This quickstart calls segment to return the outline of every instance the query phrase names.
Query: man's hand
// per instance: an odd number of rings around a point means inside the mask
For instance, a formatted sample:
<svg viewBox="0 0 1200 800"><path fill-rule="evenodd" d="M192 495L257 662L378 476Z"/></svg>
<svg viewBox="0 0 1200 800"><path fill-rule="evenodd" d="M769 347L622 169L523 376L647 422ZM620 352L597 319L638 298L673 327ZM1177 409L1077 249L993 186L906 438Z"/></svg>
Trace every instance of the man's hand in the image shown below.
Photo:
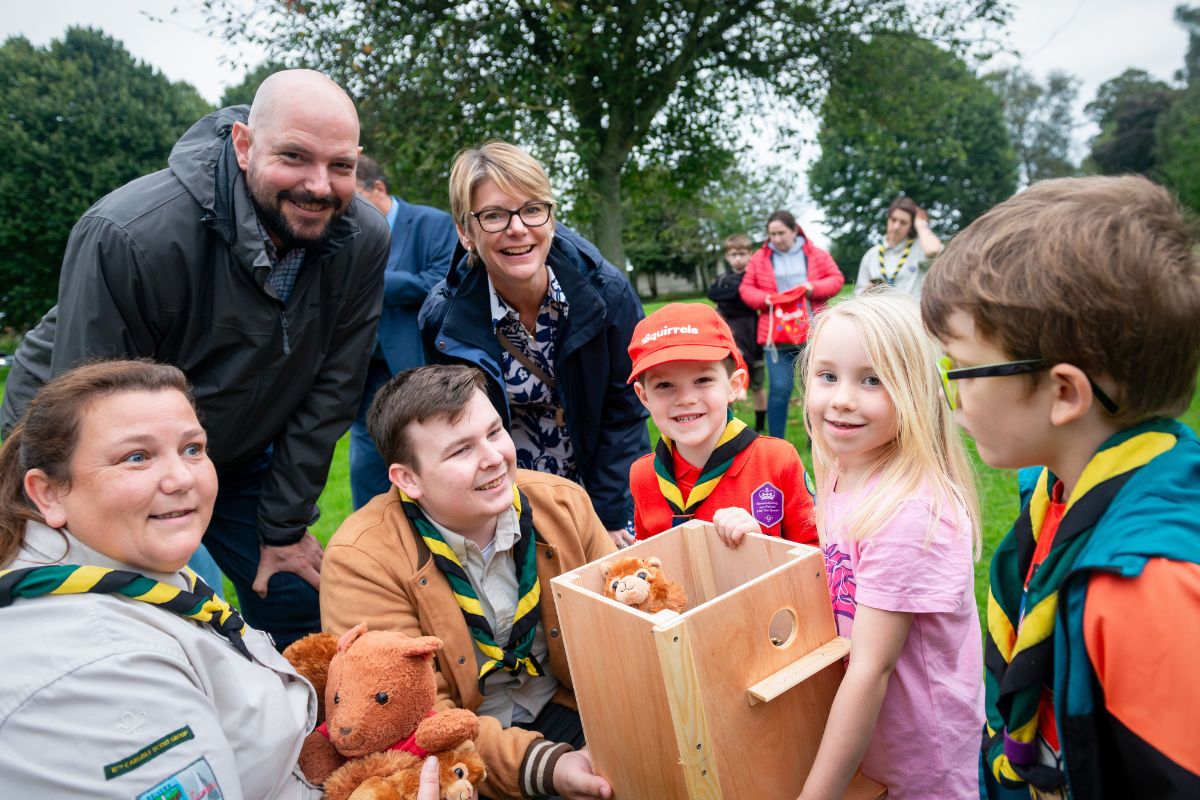
<svg viewBox="0 0 1200 800"><path fill-rule="evenodd" d="M555 764L552 780L556 792L566 800L606 800L612 796L611 787L606 780L596 775L588 752L585 748L562 755Z"/></svg>
<svg viewBox="0 0 1200 800"><path fill-rule="evenodd" d="M627 528L620 528L606 531L618 548L624 548L634 543L636 537Z"/></svg>
<svg viewBox="0 0 1200 800"><path fill-rule="evenodd" d="M280 546L260 545L260 559L255 579L252 586L253 591L264 599L268 593L268 583L271 576L278 572L290 572L305 580L319 591L320 581L320 571L323 552L321 545L307 530L300 540L290 545Z"/></svg>
<svg viewBox="0 0 1200 800"><path fill-rule="evenodd" d="M738 507L725 507L717 510L713 516L713 521L718 537L725 546L736 549L747 533L762 533L761 526L746 509Z"/></svg>

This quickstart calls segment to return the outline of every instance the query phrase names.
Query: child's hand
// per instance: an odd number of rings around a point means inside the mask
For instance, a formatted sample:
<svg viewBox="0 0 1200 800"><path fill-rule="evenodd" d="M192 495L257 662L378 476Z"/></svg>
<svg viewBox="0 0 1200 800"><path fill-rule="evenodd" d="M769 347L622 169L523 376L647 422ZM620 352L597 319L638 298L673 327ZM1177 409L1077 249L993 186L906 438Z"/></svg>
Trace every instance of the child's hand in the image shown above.
<svg viewBox="0 0 1200 800"><path fill-rule="evenodd" d="M713 516L713 521L718 537L727 547L734 548L739 546L746 533L762 533L761 526L746 509L738 507L726 507L716 511Z"/></svg>

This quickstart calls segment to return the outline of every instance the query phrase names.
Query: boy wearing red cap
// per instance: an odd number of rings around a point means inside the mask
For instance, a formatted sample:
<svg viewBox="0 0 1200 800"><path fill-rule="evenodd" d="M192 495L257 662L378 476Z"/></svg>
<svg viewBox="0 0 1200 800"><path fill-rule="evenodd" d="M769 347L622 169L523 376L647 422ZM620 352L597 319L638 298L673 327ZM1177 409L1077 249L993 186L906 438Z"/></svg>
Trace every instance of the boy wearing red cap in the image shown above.
<svg viewBox="0 0 1200 800"><path fill-rule="evenodd" d="M662 434L656 450L633 463L630 475L637 539L644 539L694 518L712 522L724 544L736 547L748 531L816 545L812 499L806 487L804 467L792 445L780 439L760 435L732 415L729 404L746 390L747 371L728 325L710 305L672 303L651 314L637 324L628 350L634 366L629 379Z"/></svg>

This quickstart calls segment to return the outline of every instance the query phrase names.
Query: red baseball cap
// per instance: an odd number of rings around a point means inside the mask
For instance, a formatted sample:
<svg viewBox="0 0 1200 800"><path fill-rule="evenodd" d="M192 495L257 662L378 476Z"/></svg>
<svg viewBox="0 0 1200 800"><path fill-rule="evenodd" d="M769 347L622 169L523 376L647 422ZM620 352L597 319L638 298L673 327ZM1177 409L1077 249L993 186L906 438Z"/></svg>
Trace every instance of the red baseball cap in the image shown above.
<svg viewBox="0 0 1200 800"><path fill-rule="evenodd" d="M745 364L728 325L712 307L702 303L670 303L652 313L636 325L628 351L632 361L632 370L627 382L631 383L642 373L651 368L665 363L681 361L721 361L730 356L734 357L738 368L745 369Z"/></svg>

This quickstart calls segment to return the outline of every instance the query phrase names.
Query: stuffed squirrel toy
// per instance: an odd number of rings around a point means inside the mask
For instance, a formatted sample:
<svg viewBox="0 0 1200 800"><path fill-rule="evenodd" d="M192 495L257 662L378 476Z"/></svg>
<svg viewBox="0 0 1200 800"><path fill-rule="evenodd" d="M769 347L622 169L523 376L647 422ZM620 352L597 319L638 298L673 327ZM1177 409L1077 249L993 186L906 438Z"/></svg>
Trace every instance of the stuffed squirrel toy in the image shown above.
<svg viewBox="0 0 1200 800"><path fill-rule="evenodd" d="M680 612L686 608L687 602L685 590L678 584L667 579L662 573L662 561L656 557L645 559L630 557L607 562L601 571L604 579L603 595L648 613L655 613L664 609Z"/></svg>
<svg viewBox="0 0 1200 800"><path fill-rule="evenodd" d="M398 632L368 631L364 622L343 634L322 671L322 658L331 653L329 634L314 634L291 645L283 654L324 696L325 721L306 738L299 758L300 769L312 783L324 784L326 800L377 800L415 797L421 767L426 755L436 755L442 763L442 797L453 800L461 795L461 788L449 790L446 781L457 763L464 779L482 781L486 772L473 743L479 732L478 718L464 708L432 712L437 690L431 656L443 645L437 637L412 638ZM387 780L364 786L364 782L373 777ZM411 795L401 791L411 783ZM454 777L450 784L458 784L463 778Z"/></svg>
<svg viewBox="0 0 1200 800"><path fill-rule="evenodd" d="M487 777L483 762L475 750L473 742L467 741L453 749L435 754L439 761L440 800L472 800L475 796L475 789ZM373 776L366 779L350 796L349 800L416 800L419 791L420 769L407 769L386 777Z"/></svg>

